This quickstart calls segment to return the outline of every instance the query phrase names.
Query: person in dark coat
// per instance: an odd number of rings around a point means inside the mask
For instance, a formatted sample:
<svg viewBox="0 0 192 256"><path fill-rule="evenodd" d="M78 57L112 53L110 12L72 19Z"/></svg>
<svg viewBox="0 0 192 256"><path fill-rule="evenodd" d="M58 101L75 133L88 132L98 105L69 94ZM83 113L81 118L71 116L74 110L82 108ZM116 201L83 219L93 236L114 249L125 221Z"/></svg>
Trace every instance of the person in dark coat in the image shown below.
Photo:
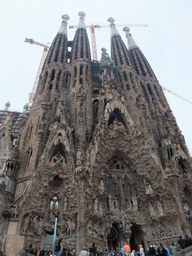
<svg viewBox="0 0 192 256"><path fill-rule="evenodd" d="M63 238L58 238L55 242L55 250L56 256L60 256L59 255L61 248L61 244L60 246L62 239Z"/></svg>
<svg viewBox="0 0 192 256"><path fill-rule="evenodd" d="M32 244L29 244L30 245L26 248L25 252L26 251L27 253L34 254L34 249L32 248Z"/></svg>
<svg viewBox="0 0 192 256"><path fill-rule="evenodd" d="M66 256L66 252L64 247L61 253L61 256Z"/></svg>
<svg viewBox="0 0 192 256"><path fill-rule="evenodd" d="M45 252L43 248L41 248L39 254L39 256L45 256Z"/></svg>
<svg viewBox="0 0 192 256"><path fill-rule="evenodd" d="M92 252L94 256L96 256L97 252L97 250L94 243L93 242L91 250L89 251Z"/></svg>
<svg viewBox="0 0 192 256"><path fill-rule="evenodd" d="M150 245L149 251L149 255L151 256L155 256L156 255L156 251L154 247L152 246L154 245Z"/></svg>
<svg viewBox="0 0 192 256"><path fill-rule="evenodd" d="M185 239L182 238L182 236L180 236L178 242L179 246L180 244L180 249L185 249L186 248L185 245L186 247L186 243Z"/></svg>
<svg viewBox="0 0 192 256"><path fill-rule="evenodd" d="M192 241L191 237L189 237L186 233L185 240L185 248L186 248L192 245Z"/></svg>

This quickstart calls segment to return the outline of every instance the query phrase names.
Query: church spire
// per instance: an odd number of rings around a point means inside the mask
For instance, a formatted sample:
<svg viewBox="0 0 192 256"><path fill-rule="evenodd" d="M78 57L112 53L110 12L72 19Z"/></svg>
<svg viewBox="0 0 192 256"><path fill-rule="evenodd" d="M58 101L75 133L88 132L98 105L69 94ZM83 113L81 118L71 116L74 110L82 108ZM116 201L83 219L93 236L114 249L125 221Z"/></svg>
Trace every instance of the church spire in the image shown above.
<svg viewBox="0 0 192 256"><path fill-rule="evenodd" d="M78 13L79 17L80 15L79 22L75 35L73 42L71 54L71 62L76 61L74 60L82 59L86 60L91 61L91 57L90 48L88 37L86 29L86 26L84 22L84 17L87 15L82 11Z"/></svg>
<svg viewBox="0 0 192 256"><path fill-rule="evenodd" d="M124 27L123 30L126 34L126 37L128 41L129 53L130 58L133 66L136 72L141 75L144 76L148 75L152 78L156 78L153 71L150 66L147 60L144 55L135 42L130 33L130 29L128 27Z"/></svg>
<svg viewBox="0 0 192 256"><path fill-rule="evenodd" d="M128 44L129 49L135 48L139 48L138 47L133 38L132 37L131 32L130 34L130 29L128 27L124 27L123 30L126 34L126 36Z"/></svg>
<svg viewBox="0 0 192 256"><path fill-rule="evenodd" d="M49 49L40 77L38 87L36 94L43 94L42 98L43 97L47 99L49 95L60 93L61 89L61 86L66 67L68 55L67 46L67 21L69 20L69 16L65 13L62 17L62 22L60 27Z"/></svg>
<svg viewBox="0 0 192 256"><path fill-rule="evenodd" d="M67 36L67 21L70 19L68 15L67 14L63 14L65 15L62 15L62 18L63 20L59 29L58 34L62 34Z"/></svg>
<svg viewBox="0 0 192 256"><path fill-rule="evenodd" d="M110 17L110 19L109 17L107 21L110 23L111 33L111 37L113 37L115 35L119 35L119 33L116 28L114 22L115 22L114 18Z"/></svg>
<svg viewBox="0 0 192 256"><path fill-rule="evenodd" d="M110 22L111 32L111 56L115 64L115 66L124 65L124 64L127 66L131 66L131 61L129 57L128 51L119 33L116 28L114 23L115 21L111 16L108 20L109 24Z"/></svg>
<svg viewBox="0 0 192 256"><path fill-rule="evenodd" d="M77 14L80 16L79 21L78 28L86 28L86 26L84 22L84 17L87 15L82 11Z"/></svg>

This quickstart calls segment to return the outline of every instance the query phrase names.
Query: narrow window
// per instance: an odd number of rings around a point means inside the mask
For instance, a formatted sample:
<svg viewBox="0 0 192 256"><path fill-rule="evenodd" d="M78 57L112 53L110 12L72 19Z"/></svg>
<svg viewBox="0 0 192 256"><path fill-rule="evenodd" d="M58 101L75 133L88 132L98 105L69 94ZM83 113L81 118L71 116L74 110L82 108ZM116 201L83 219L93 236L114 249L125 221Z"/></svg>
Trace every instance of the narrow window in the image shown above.
<svg viewBox="0 0 192 256"><path fill-rule="evenodd" d="M129 84L126 84L126 87L129 92L130 88Z"/></svg>
<svg viewBox="0 0 192 256"><path fill-rule="evenodd" d="M132 73L129 73L129 78L130 76L131 83L134 83Z"/></svg>
<svg viewBox="0 0 192 256"><path fill-rule="evenodd" d="M54 79L55 73L55 69L53 69L51 74L50 81L53 81Z"/></svg>
<svg viewBox="0 0 192 256"><path fill-rule="evenodd" d="M127 81L127 76L125 71L123 72L124 80Z"/></svg>
<svg viewBox="0 0 192 256"><path fill-rule="evenodd" d="M60 81L61 71L60 69L57 77L57 81L59 82Z"/></svg>
<svg viewBox="0 0 192 256"><path fill-rule="evenodd" d="M77 74L77 67L75 65L74 70L74 78L76 78Z"/></svg>
<svg viewBox="0 0 192 256"><path fill-rule="evenodd" d="M153 94L151 88L150 84L147 84L148 90L151 95Z"/></svg>
<svg viewBox="0 0 192 256"><path fill-rule="evenodd" d="M144 96L149 103L149 100L148 95L144 86L142 83L140 83Z"/></svg>
<svg viewBox="0 0 192 256"><path fill-rule="evenodd" d="M84 74L83 73L83 65L80 65L80 75Z"/></svg>

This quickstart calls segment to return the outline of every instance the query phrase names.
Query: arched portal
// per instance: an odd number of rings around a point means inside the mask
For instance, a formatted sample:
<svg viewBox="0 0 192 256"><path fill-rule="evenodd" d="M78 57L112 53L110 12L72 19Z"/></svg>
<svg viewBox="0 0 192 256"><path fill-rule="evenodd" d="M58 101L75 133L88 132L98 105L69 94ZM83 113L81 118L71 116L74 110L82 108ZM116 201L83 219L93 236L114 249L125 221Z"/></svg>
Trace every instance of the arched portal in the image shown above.
<svg viewBox="0 0 192 256"><path fill-rule="evenodd" d="M107 239L107 245L109 250L117 250L118 247L119 249L119 242L120 244L119 237L119 231L118 224L113 222L112 227L108 227L105 232L105 235Z"/></svg>
<svg viewBox="0 0 192 256"><path fill-rule="evenodd" d="M134 224L133 224L131 228L131 232L130 243L131 250L133 250L133 249L137 251L138 249L139 251L139 246L140 244L143 245L144 248L144 233L138 225Z"/></svg>

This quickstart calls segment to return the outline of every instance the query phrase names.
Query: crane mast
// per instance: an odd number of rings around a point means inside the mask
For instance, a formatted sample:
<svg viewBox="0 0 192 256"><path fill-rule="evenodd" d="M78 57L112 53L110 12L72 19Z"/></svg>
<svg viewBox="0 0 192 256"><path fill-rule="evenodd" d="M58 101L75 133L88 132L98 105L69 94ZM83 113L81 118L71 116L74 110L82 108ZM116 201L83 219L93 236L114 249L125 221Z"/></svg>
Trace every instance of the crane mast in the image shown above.
<svg viewBox="0 0 192 256"><path fill-rule="evenodd" d="M32 105L33 101L37 88L40 74L41 74L42 69L44 62L46 58L49 47L48 45L42 44L38 42L37 42L32 39L25 38L25 42L27 42L31 44L34 44L39 46L44 47L43 53L41 59L38 69L35 80L32 91L29 96L28 108L30 109Z"/></svg>

